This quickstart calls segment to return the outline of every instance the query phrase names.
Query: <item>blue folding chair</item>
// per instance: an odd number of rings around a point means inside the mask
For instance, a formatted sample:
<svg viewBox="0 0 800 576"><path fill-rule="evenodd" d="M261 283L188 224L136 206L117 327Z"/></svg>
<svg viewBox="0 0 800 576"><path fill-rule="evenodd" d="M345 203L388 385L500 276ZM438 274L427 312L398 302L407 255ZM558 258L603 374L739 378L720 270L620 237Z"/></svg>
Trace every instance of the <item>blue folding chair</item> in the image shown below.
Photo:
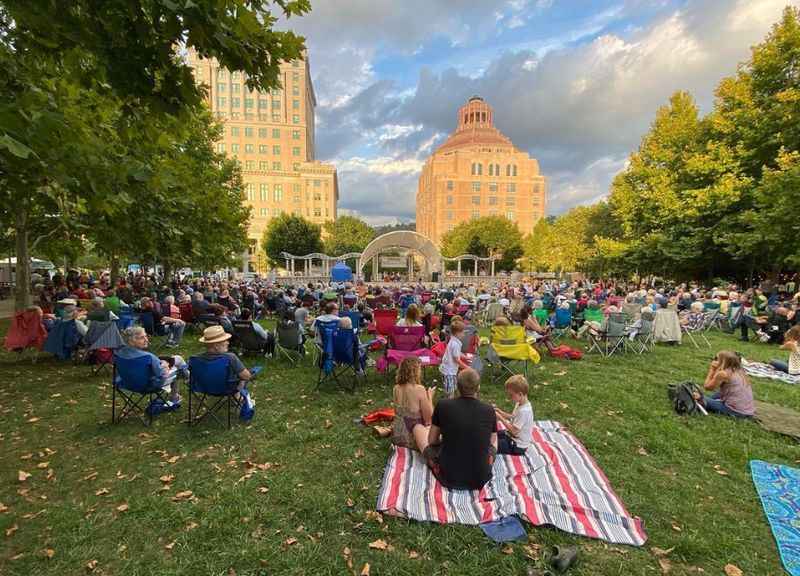
<svg viewBox="0 0 800 576"><path fill-rule="evenodd" d="M80 360L77 354L82 342L82 338L79 334L75 320L58 320L53 325L48 335L43 347L44 351L51 353L61 360L68 360L73 357L77 360Z"/></svg>
<svg viewBox="0 0 800 576"><path fill-rule="evenodd" d="M135 321L135 317L129 308L121 308L116 321L119 331L123 331L128 328L134 325Z"/></svg>
<svg viewBox="0 0 800 576"><path fill-rule="evenodd" d="M189 359L188 364L190 372L188 409L189 413L188 425L196 425L209 416L222 426L223 422L217 417L217 412L224 408L227 413L227 428L231 428L231 409L241 409L242 399L236 399L238 383L238 378L230 373L230 358L226 356L220 356L212 359L208 359L200 356L194 356Z"/></svg>
<svg viewBox="0 0 800 576"><path fill-rule="evenodd" d="M357 333L360 332L362 321L363 321L361 313L357 311L350 310L341 314L343 316L349 317L351 321L353 330Z"/></svg>
<svg viewBox="0 0 800 576"><path fill-rule="evenodd" d="M355 390L359 377L366 379L365 369L366 365L366 352L361 346L355 330L340 328L332 323L325 323L330 325L325 326L321 332L323 342L321 347L317 388L327 383L333 383L350 392Z"/></svg>
<svg viewBox="0 0 800 576"><path fill-rule="evenodd" d="M571 332L573 319L571 310L568 308L561 308L557 308L552 320L553 332L553 339L558 340Z"/></svg>
<svg viewBox="0 0 800 576"><path fill-rule="evenodd" d="M154 408L159 401L163 407L168 405L163 387L161 373L153 374L151 358L145 355L135 358L122 358L115 355L112 373L112 423L117 423L126 417L132 414L140 418L145 425L150 425L155 411ZM117 396L121 397L124 402L117 416ZM144 400L148 402L143 405Z"/></svg>

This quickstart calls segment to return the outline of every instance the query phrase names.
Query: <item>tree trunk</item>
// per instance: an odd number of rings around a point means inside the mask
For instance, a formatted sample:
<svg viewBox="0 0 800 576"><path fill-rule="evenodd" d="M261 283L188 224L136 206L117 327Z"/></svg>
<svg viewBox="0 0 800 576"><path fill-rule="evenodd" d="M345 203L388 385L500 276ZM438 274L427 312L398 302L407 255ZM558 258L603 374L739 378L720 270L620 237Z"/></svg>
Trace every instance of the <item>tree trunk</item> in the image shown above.
<svg viewBox="0 0 800 576"><path fill-rule="evenodd" d="M15 220L16 248L15 298L15 309L19 311L25 309L31 305L31 297L29 288L31 281L31 274L29 250L28 237L28 214L22 206L17 212Z"/></svg>
<svg viewBox="0 0 800 576"><path fill-rule="evenodd" d="M119 259L116 255L112 255L110 259L109 268L110 266L110 281L111 287L115 287L117 283L118 278L119 266Z"/></svg>
<svg viewBox="0 0 800 576"><path fill-rule="evenodd" d="M169 286L171 278L173 272L171 263L168 261L162 261L163 284Z"/></svg>

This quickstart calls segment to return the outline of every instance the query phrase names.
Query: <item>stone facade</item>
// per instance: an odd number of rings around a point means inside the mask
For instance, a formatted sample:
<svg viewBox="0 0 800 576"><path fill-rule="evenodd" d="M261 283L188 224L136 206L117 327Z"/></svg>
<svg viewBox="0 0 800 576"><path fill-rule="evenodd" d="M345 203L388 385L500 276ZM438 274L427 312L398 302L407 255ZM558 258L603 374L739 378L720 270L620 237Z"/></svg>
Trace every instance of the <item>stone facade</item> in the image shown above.
<svg viewBox="0 0 800 576"><path fill-rule="evenodd" d="M546 180L540 173L537 160L515 147L509 138L502 134L493 124L493 110L482 98L475 96L459 109L457 130L427 160L420 175L416 200L416 230L440 246L442 236L461 222L474 218L491 215L500 215L514 221L523 234L529 233L537 221L544 216L546 205Z"/></svg>
<svg viewBox="0 0 800 576"><path fill-rule="evenodd" d="M247 201L252 207L249 235L251 248L243 259L243 272L265 272L266 263L259 245L264 231L270 219L283 213L294 213L318 224L337 219L338 181L335 166L315 160L315 125L314 110L316 102L307 59L281 64L281 87L267 92L248 90L242 73L232 73L220 67L215 60L202 59L191 49L188 54L188 62L193 69L197 83L206 85L208 105L216 117L225 123L222 138L217 144L217 150L238 159L241 163Z"/></svg>

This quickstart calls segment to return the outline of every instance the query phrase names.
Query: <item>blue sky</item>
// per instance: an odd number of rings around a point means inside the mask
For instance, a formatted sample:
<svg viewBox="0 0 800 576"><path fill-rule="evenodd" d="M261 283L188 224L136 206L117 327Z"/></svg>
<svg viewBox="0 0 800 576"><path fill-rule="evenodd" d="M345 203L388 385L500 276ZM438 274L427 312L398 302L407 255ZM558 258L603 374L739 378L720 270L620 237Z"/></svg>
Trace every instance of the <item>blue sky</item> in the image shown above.
<svg viewBox="0 0 800 576"><path fill-rule="evenodd" d="M798 5L799 0L404 0L312 0L313 13L287 24L306 36L317 99L317 157L338 166L341 211L356 213L374 224L413 220L417 180L423 162L455 127L457 109L472 93L481 95L495 108L495 123L517 146L537 158L548 181L548 214L558 214L576 205L594 202L606 195L612 177L624 168L627 155L638 146L656 111L675 90L690 90L703 110L711 109L714 88L722 77L734 74L738 63L748 57L749 47L762 40L787 4Z"/></svg>

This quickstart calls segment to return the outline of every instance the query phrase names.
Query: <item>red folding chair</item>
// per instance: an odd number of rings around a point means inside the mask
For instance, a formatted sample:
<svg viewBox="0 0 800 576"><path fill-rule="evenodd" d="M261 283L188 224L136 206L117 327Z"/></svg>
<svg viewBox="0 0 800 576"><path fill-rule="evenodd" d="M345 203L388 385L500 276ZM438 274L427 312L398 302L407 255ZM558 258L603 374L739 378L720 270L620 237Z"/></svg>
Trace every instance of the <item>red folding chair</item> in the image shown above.
<svg viewBox="0 0 800 576"><path fill-rule="evenodd" d="M391 330L395 326L397 319L397 309L379 309L374 311L373 312L373 316L375 328L377 334L385 337L389 337Z"/></svg>

